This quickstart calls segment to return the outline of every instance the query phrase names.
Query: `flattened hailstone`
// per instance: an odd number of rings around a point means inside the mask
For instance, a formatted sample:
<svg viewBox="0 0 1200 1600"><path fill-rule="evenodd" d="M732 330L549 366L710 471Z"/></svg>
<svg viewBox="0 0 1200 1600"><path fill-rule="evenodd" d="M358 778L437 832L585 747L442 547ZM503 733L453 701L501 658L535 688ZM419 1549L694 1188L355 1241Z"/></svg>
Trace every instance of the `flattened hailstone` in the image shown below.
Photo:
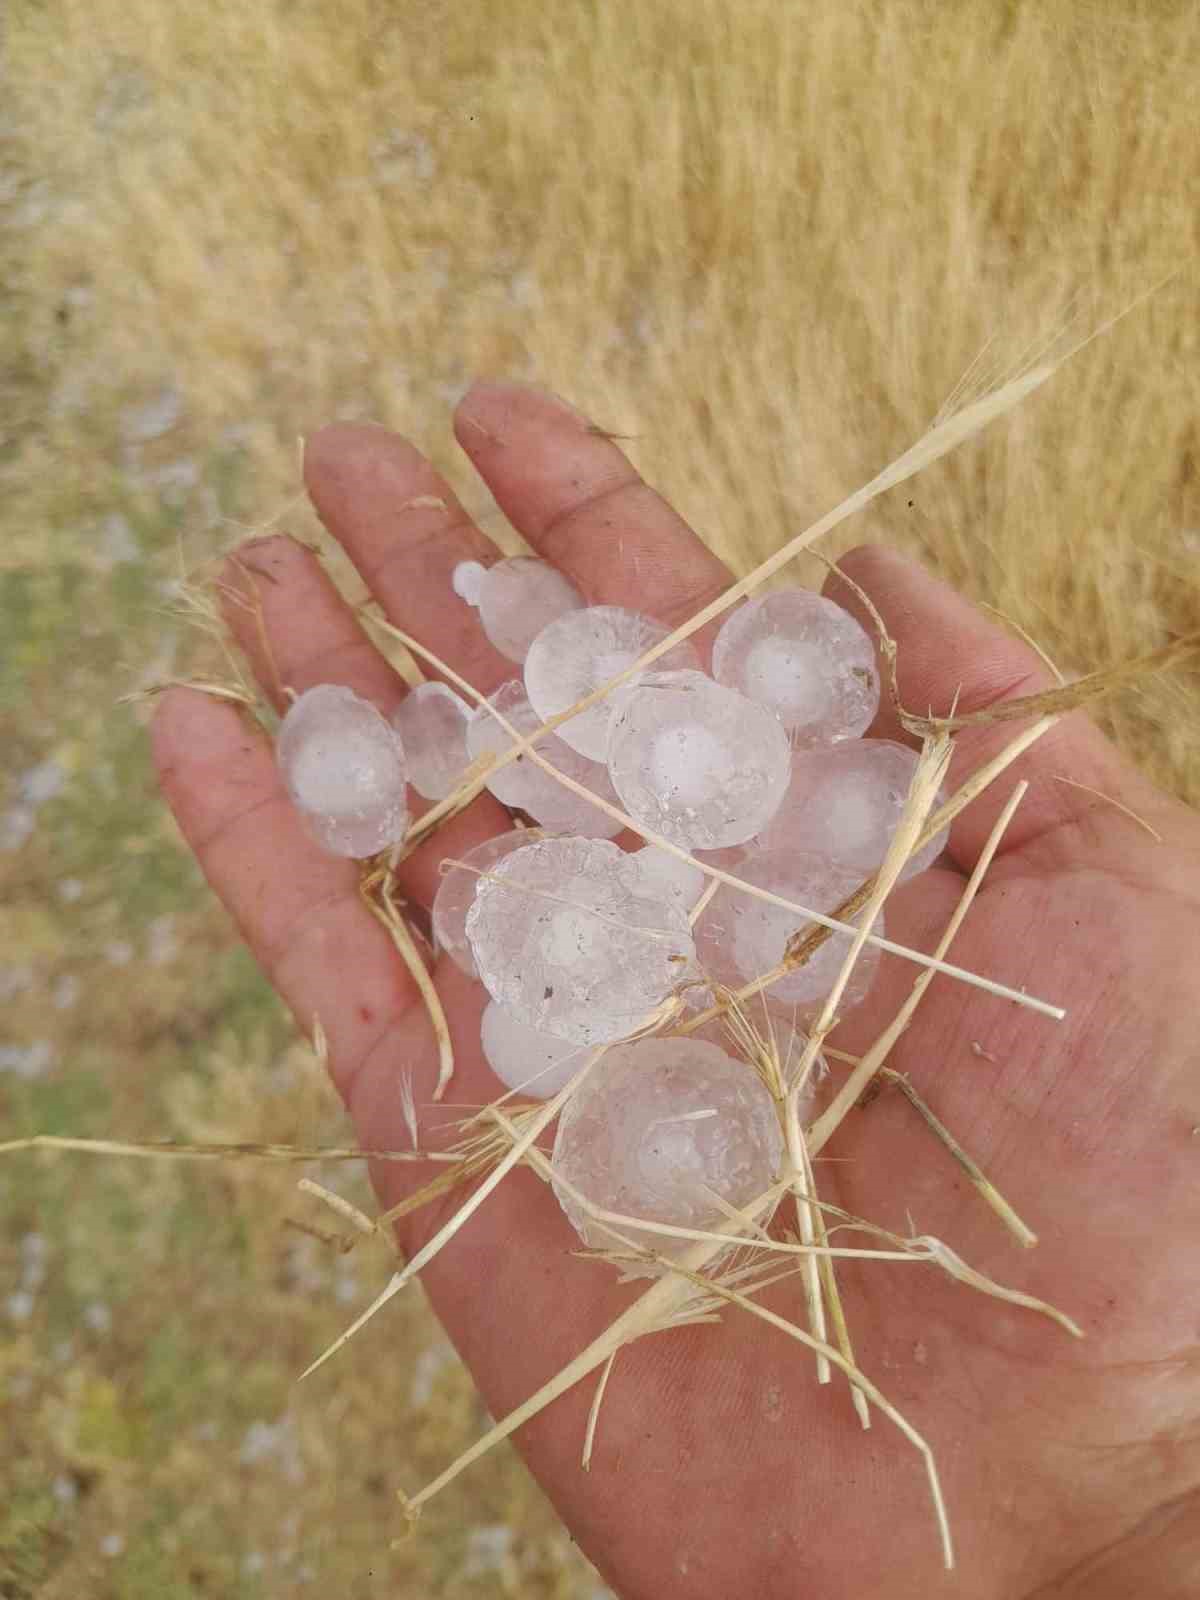
<svg viewBox="0 0 1200 1600"><path fill-rule="evenodd" d="M644 879L657 893L677 895L689 912L704 891L708 878L700 868L681 860L655 845L646 845L633 853L632 858L641 871Z"/></svg>
<svg viewBox="0 0 1200 1600"><path fill-rule="evenodd" d="M829 744L861 735L871 723L878 708L880 689L874 646L869 636L848 612L817 593L801 588L789 588L750 600L731 614L713 642L712 675L720 682L773 709L798 745Z"/></svg>
<svg viewBox="0 0 1200 1600"><path fill-rule="evenodd" d="M555 1173L599 1208L651 1221L704 1230L719 1228L727 1215L713 1199L714 1193L729 1205L741 1208L763 1195L779 1172L783 1152L782 1136L771 1097L753 1069L708 1041L653 1037L614 1047L598 1060L560 1115L552 1158ZM585 1243L594 1248L622 1249L559 1181L554 1187L563 1210ZM695 1242L628 1228L625 1236L670 1258L680 1255ZM655 1266L635 1269L638 1276L657 1276Z"/></svg>
<svg viewBox="0 0 1200 1600"><path fill-rule="evenodd" d="M548 1100L560 1091L586 1061L589 1053L586 1048L530 1027L490 1000L482 1015L481 1040L483 1053L494 1073L506 1087L537 1099Z"/></svg>
<svg viewBox="0 0 1200 1600"><path fill-rule="evenodd" d="M561 712L622 671L668 636L670 629L638 613L613 606L595 606L565 614L542 630L532 644L525 661L525 683L532 705L543 721ZM607 761L609 724L615 710L630 688L627 684L595 706L566 721L558 731L565 742L580 753L598 762ZM699 659L690 641L683 641L653 664L658 671L699 668Z"/></svg>
<svg viewBox="0 0 1200 1600"><path fill-rule="evenodd" d="M919 759L915 752L890 740L848 740L836 746L798 751L793 755L791 782L780 809L757 841L764 850L797 850L824 855L867 876L882 862L900 817ZM944 830L910 860L901 875L901 882L928 868L945 847L949 830ZM942 790L937 804L947 798Z"/></svg>
<svg viewBox="0 0 1200 1600"><path fill-rule="evenodd" d="M584 608L583 598L569 580L550 564L530 557L515 557L503 560L485 569L479 582L477 604L483 629L492 645L507 658L518 663L524 662L533 641L544 628L566 613Z"/></svg>
<svg viewBox="0 0 1200 1600"><path fill-rule="evenodd" d="M525 754L487 779L487 787L503 804L522 809L553 831L595 837L612 837L621 831L621 824L556 781ZM616 803L616 795L605 767L587 759L551 733L538 742L538 750L560 771L612 803ZM467 729L467 747L472 760L488 752L501 753L509 749L512 741L502 725L481 705L472 712ZM519 732L528 734L542 725L519 679L510 680L488 698Z"/></svg>
<svg viewBox="0 0 1200 1600"><path fill-rule="evenodd" d="M770 711L695 671L645 674L613 714L609 750L609 773L627 812L674 843L692 849L715 850L745 842L758 834L776 812L789 783L791 751L783 726Z"/></svg>
<svg viewBox="0 0 1200 1600"><path fill-rule="evenodd" d="M401 738L409 766L410 781L419 794L431 801L441 800L452 792L470 761L466 739L467 724L471 713L468 704L446 685L428 681L409 691L393 717L393 725Z"/></svg>
<svg viewBox="0 0 1200 1600"><path fill-rule="evenodd" d="M466 865L448 868L441 878L432 905L432 926L436 950L446 953L465 974L474 977L477 971L466 933L466 919L480 881L479 873L490 871L497 863L512 852L544 837L539 829L515 829L496 836L464 853L460 858Z"/></svg>
<svg viewBox="0 0 1200 1600"><path fill-rule="evenodd" d="M288 793L318 843L335 855L362 859L386 848L401 839L408 825L406 760L401 739L376 708L346 687L320 684L295 699L277 731L276 757Z"/></svg>
<svg viewBox="0 0 1200 1600"><path fill-rule="evenodd" d="M694 945L683 904L650 891L633 859L609 841L562 837L534 843L505 857L479 885L465 925L480 977L494 999L527 1025L582 1045L603 1043L632 1033L694 970Z"/></svg>
<svg viewBox="0 0 1200 1600"><path fill-rule="evenodd" d="M815 925L795 913L724 886L715 896L696 926L697 945L703 970L730 987L739 987L779 965L792 935ZM750 854L737 870L739 878L816 911L829 915L861 883L861 874L824 856L778 849ZM850 945L850 934L833 933L803 965L762 991L766 1008L790 1020L796 1012L815 1013L832 988ZM879 948L868 944L863 948L839 1006L841 1014L860 1003L871 987L879 966ZM874 933L884 934L883 914L876 919Z"/></svg>

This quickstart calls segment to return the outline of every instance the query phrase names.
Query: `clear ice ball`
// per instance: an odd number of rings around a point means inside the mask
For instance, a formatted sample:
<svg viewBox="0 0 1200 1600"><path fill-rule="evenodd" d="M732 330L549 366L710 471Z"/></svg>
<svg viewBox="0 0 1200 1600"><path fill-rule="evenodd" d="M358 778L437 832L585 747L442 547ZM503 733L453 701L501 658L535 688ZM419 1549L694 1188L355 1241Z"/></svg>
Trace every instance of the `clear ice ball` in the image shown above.
<svg viewBox="0 0 1200 1600"><path fill-rule="evenodd" d="M880 687L874 647L871 638L848 612L817 593L801 588L789 588L751 599L727 617L713 644L712 675L720 682L771 708L790 732L796 745L829 744L863 734L878 710Z"/></svg>
<svg viewBox="0 0 1200 1600"><path fill-rule="evenodd" d="M628 667L644 653L667 637L670 631L661 624L638 613L613 606L595 606L565 614L544 628L532 643L525 661L525 683L532 704L542 721L560 713ZM630 687L626 684L593 707L569 719L556 731L573 749L597 762L607 761L609 722ZM699 667L699 660L690 641L685 640L654 663L655 670L681 670Z"/></svg>
<svg viewBox="0 0 1200 1600"><path fill-rule="evenodd" d="M560 784L527 755L523 754L487 779L487 788L505 805L522 809L552 831L608 838L620 833L622 824ZM618 799L605 766L581 756L555 734L547 734L535 748L559 770L614 805ZM477 706L472 714L467 727L467 746L472 760L486 753L503 754L512 744L509 734L484 706ZM510 680L493 693L488 699L520 733L529 734L542 725L519 679Z"/></svg>
<svg viewBox="0 0 1200 1600"><path fill-rule="evenodd" d="M393 716L393 725L400 736L409 765L409 781L421 796L432 801L442 800L455 788L470 760L465 737L471 707L446 684L428 682L411 689Z"/></svg>
<svg viewBox="0 0 1200 1600"><path fill-rule="evenodd" d="M762 832L758 844L765 850L797 850L827 856L867 877L881 864L897 825L919 760L917 753L891 740L848 740L836 746L801 750L793 754L790 786L778 811ZM901 874L901 882L926 869L944 850L949 830L944 830L910 860ZM947 798L942 790L937 803Z"/></svg>
<svg viewBox="0 0 1200 1600"><path fill-rule="evenodd" d="M727 1216L712 1195L739 1209L762 1197L779 1173L784 1146L773 1100L754 1071L712 1043L693 1039L653 1037L614 1047L598 1060L561 1112L552 1157L555 1173L598 1208L645 1220L707 1231L719 1228ZM588 1246L619 1251L626 1248L585 1212L560 1181L554 1187L567 1218ZM624 1236L669 1258L677 1258L697 1243L622 1226ZM656 1268L649 1264L636 1275L655 1276Z"/></svg>
<svg viewBox="0 0 1200 1600"><path fill-rule="evenodd" d="M525 828L512 830L495 836L463 854L460 858L464 865L450 867L442 874L432 905L432 928L436 950L447 954L463 972L473 977L478 974L466 933L466 919L481 879L479 874L490 870L501 860L512 852L544 837L542 830Z"/></svg>
<svg viewBox="0 0 1200 1600"><path fill-rule="evenodd" d="M566 577L548 563L529 557L515 557L503 560L484 570L479 582L476 602L482 626L489 640L500 653L516 663L523 663L533 642L544 628L564 614L584 607L583 598Z"/></svg>
<svg viewBox="0 0 1200 1600"><path fill-rule="evenodd" d="M612 718L608 770L628 814L682 847L707 851L740 844L757 835L776 812L790 780L791 750L783 726L768 709L694 671L646 674L624 699Z"/></svg>
<svg viewBox="0 0 1200 1600"><path fill-rule="evenodd" d="M726 886L718 891L696 925L696 941L703 969L728 987L736 989L771 970L782 961L791 937L816 925L795 913ZM741 879L820 913L833 914L839 904L859 886L862 874L825 856L785 850L752 853L736 870ZM796 1011L803 1015L816 1012L833 987L850 946L852 936L834 931L805 963L761 992L767 1008L788 1018ZM864 1000L877 974L880 955L878 948L867 943L860 954L838 1009L843 1014ZM874 924L875 934L885 934L882 912Z"/></svg>
<svg viewBox="0 0 1200 1600"><path fill-rule="evenodd" d="M546 1100L558 1093L587 1060L587 1048L530 1027L490 999L484 1011L481 1024L481 1045L485 1058L495 1074L506 1087L532 1098Z"/></svg>
<svg viewBox="0 0 1200 1600"><path fill-rule="evenodd" d="M467 933L480 977L494 999L527 1025L582 1045L604 1043L634 1032L684 982L695 975L694 946L686 912L679 901L650 891L633 859L609 841L562 837L543 840L506 856L479 885L467 917Z"/></svg>
<svg viewBox="0 0 1200 1600"><path fill-rule="evenodd" d="M282 778L292 800L313 836L329 853L354 858L366 858L399 841L408 826L406 759L400 738L376 708L344 686L320 684L295 699L279 726L275 751Z"/></svg>

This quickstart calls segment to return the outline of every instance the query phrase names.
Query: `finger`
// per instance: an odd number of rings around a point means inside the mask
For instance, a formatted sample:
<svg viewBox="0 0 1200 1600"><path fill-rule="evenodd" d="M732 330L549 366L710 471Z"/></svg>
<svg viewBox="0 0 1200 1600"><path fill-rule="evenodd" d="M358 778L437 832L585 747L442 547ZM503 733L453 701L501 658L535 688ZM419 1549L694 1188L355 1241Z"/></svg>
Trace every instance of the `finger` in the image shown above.
<svg viewBox="0 0 1200 1600"><path fill-rule="evenodd" d="M369 638L355 614L326 573L314 554L284 534L247 541L226 562L222 574L225 616L235 640L247 658L262 689L278 711L284 712L290 702L286 689L301 693L319 684L334 683L350 688L390 717L403 698L406 685Z"/></svg>
<svg viewBox="0 0 1200 1600"><path fill-rule="evenodd" d="M326 529L338 540L390 620L429 648L485 695L515 675L515 667L495 650L483 634L476 611L456 596L451 582L454 569L462 560L495 561L498 551L474 525L446 482L411 443L381 428L337 423L314 433L305 444L304 475L309 496Z"/></svg>
<svg viewBox="0 0 1200 1600"><path fill-rule="evenodd" d="M1054 687L1056 682L1034 650L985 618L973 605L908 558L880 547L863 546L846 555L838 565L871 597L896 645L899 694L904 707L917 714L965 713ZM1129 765L1083 711L1068 715L1011 767L1011 781L1026 778L1031 786L1001 845L1002 854L1032 853L1040 865L1059 865L1083 853L1126 848L1146 836L1109 801L1128 807L1153 825L1173 823L1173 806ZM973 866L1012 785L1007 782L988 791L963 812L951 831L950 852L964 870ZM1026 724L1009 722L958 731L948 783L954 788L1005 747ZM873 632L874 625L855 593L834 574L826 583L826 592ZM909 741L892 707L884 704L871 734ZM1059 781L1064 777L1100 792L1107 800Z"/></svg>
<svg viewBox="0 0 1200 1600"><path fill-rule="evenodd" d="M300 692L323 682L348 686L390 717L404 696L405 684L367 636L361 624L311 551L284 535L249 542L231 557L224 576L229 598L225 608L234 637L250 661L258 681L280 710L287 708L282 685ZM413 853L396 871L401 894L428 910L440 881L439 864L444 857L456 858L511 824L507 813L489 795L485 795L438 831L437 838ZM418 814L428 806L416 804Z"/></svg>
<svg viewBox="0 0 1200 1600"><path fill-rule="evenodd" d="M654 490L644 482L618 447L563 400L542 389L507 383L479 383L461 401L455 417L455 435L513 524L537 551L573 580L592 604L618 604L642 611L671 626L681 624L724 590L732 580L728 570Z"/></svg>
<svg viewBox="0 0 1200 1600"><path fill-rule="evenodd" d="M413 1005L416 989L386 933L360 900L358 863L328 855L309 838L281 783L269 742L234 708L195 691L174 688L161 698L153 721L152 748L159 781L179 825L208 880L235 921L255 957L309 1035L318 1018L329 1042L332 1073L339 1089L347 1094L359 1067Z"/></svg>

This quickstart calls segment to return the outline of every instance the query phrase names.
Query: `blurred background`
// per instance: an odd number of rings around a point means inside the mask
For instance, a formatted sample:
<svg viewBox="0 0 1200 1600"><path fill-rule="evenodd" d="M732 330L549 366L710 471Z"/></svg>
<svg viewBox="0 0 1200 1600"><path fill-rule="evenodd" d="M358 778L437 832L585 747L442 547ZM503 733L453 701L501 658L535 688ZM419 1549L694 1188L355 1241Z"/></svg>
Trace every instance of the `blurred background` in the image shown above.
<svg viewBox="0 0 1200 1600"><path fill-rule="evenodd" d="M1200 18L1190 3L697 0L207 0L7 0L0 102L0 1138L45 1131L102 1137L341 1143L348 1135L333 1096L182 852L149 777L143 716L117 699L201 660L193 631L171 611L180 575L253 528L318 533L298 494L298 438L329 418L377 419L410 434L444 468L495 537L512 538L454 453L448 412L473 373L512 374L555 386L620 435L640 467L742 571L918 438L969 366L998 375L1065 328L1084 332L1159 287L1010 418L849 524L831 553L870 536L911 550L1034 635L1066 672L1103 667L1200 625L1200 323L1195 86L1200 80ZM338 1254L288 1221L324 1222L288 1167L21 1154L0 1161L0 1596L27 1597L509 1596L594 1600L604 1594L510 1451L497 1452L430 1505L418 1538L389 1553L401 1525L392 1490L420 1486L485 1425L479 1402L417 1296L395 1300L345 1357L298 1390L292 1379L385 1280L383 1253ZM1148 681L1105 703L1105 724L1144 767L1194 802L1200 794L1196 676ZM327 1164L312 1175L369 1207L358 1169Z"/></svg>

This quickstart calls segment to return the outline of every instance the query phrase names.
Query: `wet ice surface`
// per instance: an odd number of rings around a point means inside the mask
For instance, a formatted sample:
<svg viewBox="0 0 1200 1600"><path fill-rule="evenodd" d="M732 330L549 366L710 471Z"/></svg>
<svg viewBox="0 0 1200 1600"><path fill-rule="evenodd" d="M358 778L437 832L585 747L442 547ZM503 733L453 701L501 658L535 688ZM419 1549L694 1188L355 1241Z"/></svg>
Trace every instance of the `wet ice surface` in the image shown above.
<svg viewBox="0 0 1200 1600"><path fill-rule="evenodd" d="M595 606L565 614L541 631L531 646L525 662L525 683L531 703L543 721L565 710L629 666L670 634L665 626L638 613L612 606ZM569 719L557 730L563 740L578 752L600 763L608 759L609 722L629 689L624 686L593 707ZM653 664L656 671L696 669L700 662L689 641L682 642Z"/></svg>
<svg viewBox="0 0 1200 1600"><path fill-rule="evenodd" d="M530 557L513 557L484 570L479 580L476 600L483 628L489 640L500 653L516 663L523 663L535 638L551 623L568 612L582 609L585 603L578 591L557 569L545 562Z"/></svg>
<svg viewBox="0 0 1200 1600"><path fill-rule="evenodd" d="M553 1153L554 1171L598 1207L651 1221L706 1230L718 1227L726 1217L713 1195L738 1208L762 1196L778 1173L784 1147L772 1099L754 1071L707 1040L650 1038L614 1047L600 1058L561 1113ZM561 1184L554 1185L561 1205L581 1238L593 1248L625 1248L591 1218ZM637 1243L673 1258L693 1244L633 1229L622 1230ZM636 1275L656 1276L656 1268L649 1264Z"/></svg>
<svg viewBox="0 0 1200 1600"><path fill-rule="evenodd" d="M727 887L718 891L697 924L696 939L703 970L734 989L775 968L782 960L791 936L814 925L797 914ZM860 884L861 874L820 855L789 851L752 853L736 870L741 879L816 911L829 915ZM833 987L850 946L850 935L834 932L806 963L764 990L761 1003L787 1018L816 1012ZM868 944L861 952L839 1006L839 1013L846 1013L865 998L879 969L879 949ZM884 935L883 914L876 919L874 933Z"/></svg>
<svg viewBox="0 0 1200 1600"><path fill-rule="evenodd" d="M453 791L471 759L467 747L466 732L471 710L465 701L445 684L429 682L412 689L394 714L393 724L400 736L408 763L410 781L419 794L431 801L441 800Z"/></svg>
<svg viewBox="0 0 1200 1600"><path fill-rule="evenodd" d="M898 823L919 759L915 752L890 740L849 740L832 747L797 751L793 757L789 787L779 810L760 835L758 844L766 850L797 850L825 855L868 876L882 861ZM910 860L901 875L901 882L928 868L945 847L949 830L944 830ZM937 804L947 798L943 790Z"/></svg>
<svg viewBox="0 0 1200 1600"><path fill-rule="evenodd" d="M467 933L480 977L494 999L527 1025L583 1045L605 1043L634 1031L694 970L694 947L685 909L676 898L665 899L649 890L632 858L608 841L585 839L547 839L508 855L479 886L467 917Z"/></svg>
<svg viewBox="0 0 1200 1600"><path fill-rule="evenodd" d="M653 892L660 894L673 894L679 897L685 908L690 911L705 889L708 879L701 869L654 845L646 845L633 853L633 858Z"/></svg>
<svg viewBox="0 0 1200 1600"><path fill-rule="evenodd" d="M690 849L714 850L743 843L758 834L776 812L790 781L791 750L782 725L770 711L695 671L647 674L626 697L612 719L608 769L628 814L674 843Z"/></svg>
<svg viewBox="0 0 1200 1600"><path fill-rule="evenodd" d="M280 771L291 798L317 841L333 854L364 859L402 838L409 822L406 799L407 767L400 738L374 706L342 686L320 685L305 692L291 705L278 730L276 752Z"/></svg>
<svg viewBox="0 0 1200 1600"><path fill-rule="evenodd" d="M515 850L544 837L540 829L516 829L493 837L459 857L465 865L448 868L441 877L432 907L432 927L437 950L448 954L458 967L470 976L476 976L476 966L466 935L466 918L481 879L479 874L490 870L498 862Z"/></svg>
<svg viewBox="0 0 1200 1600"><path fill-rule="evenodd" d="M544 1100L558 1093L587 1060L587 1048L528 1026L491 999L484 1011L481 1026L481 1044L485 1058L495 1074L506 1087L529 1097Z"/></svg>
<svg viewBox="0 0 1200 1600"><path fill-rule="evenodd" d="M487 787L505 805L520 808L552 831L611 838L621 831L621 824L581 797L573 793L523 754L488 778ZM618 800L606 767L582 756L552 733L540 740L536 748L555 768L613 804ZM512 679L493 694L488 699L520 733L529 734L542 725L519 679ZM482 705L473 712L467 728L467 744L472 760L485 753L503 753L513 744L507 731Z"/></svg>
<svg viewBox="0 0 1200 1600"><path fill-rule="evenodd" d="M749 600L730 614L713 643L713 676L720 682L773 709L799 744L827 744L861 735L872 722L879 704L879 682L873 641L847 611L812 591L794 587Z"/></svg>

